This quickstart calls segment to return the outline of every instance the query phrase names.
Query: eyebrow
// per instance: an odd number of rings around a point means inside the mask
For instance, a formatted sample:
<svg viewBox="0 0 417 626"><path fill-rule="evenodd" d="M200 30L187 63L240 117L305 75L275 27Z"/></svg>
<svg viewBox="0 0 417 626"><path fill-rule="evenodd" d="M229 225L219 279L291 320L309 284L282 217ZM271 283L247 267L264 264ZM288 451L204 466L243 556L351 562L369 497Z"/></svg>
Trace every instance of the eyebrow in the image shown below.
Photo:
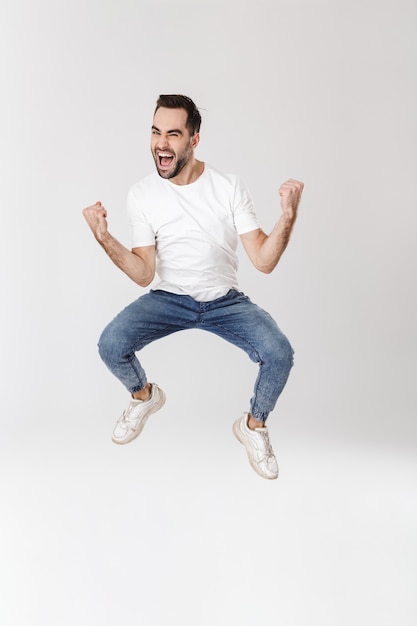
<svg viewBox="0 0 417 626"><path fill-rule="evenodd" d="M172 129L167 131L167 134L175 133L183 135L183 131L182 131L179 129ZM162 131L154 125L152 125L152 129L157 131L160 132Z"/></svg>

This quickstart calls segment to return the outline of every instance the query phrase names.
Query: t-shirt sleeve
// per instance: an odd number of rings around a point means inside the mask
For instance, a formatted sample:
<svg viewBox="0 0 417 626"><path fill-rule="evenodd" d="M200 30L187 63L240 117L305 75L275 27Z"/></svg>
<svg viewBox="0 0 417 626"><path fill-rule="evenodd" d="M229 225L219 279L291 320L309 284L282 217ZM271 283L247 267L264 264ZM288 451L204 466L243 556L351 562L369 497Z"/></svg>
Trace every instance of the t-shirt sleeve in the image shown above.
<svg viewBox="0 0 417 626"><path fill-rule="evenodd" d="M248 190L239 178L237 178L235 190L233 208L234 222L237 233L240 235L260 228L252 199Z"/></svg>
<svg viewBox="0 0 417 626"><path fill-rule="evenodd" d="M155 245L155 234L151 226L147 220L141 208L137 195L134 188L131 188L128 194L127 201L127 209L128 219L131 229L131 242L132 248Z"/></svg>

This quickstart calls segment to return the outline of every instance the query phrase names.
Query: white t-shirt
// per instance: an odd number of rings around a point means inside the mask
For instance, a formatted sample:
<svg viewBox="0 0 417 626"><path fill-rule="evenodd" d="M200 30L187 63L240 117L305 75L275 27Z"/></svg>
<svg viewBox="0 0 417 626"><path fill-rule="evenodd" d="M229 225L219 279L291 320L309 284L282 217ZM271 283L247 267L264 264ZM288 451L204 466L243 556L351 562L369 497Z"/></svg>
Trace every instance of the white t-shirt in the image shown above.
<svg viewBox="0 0 417 626"><path fill-rule="evenodd" d="M156 171L133 186L128 193L128 214L132 230L132 248L156 244L156 270L161 281L153 288L179 294L186 294L198 301L210 301L224 295L232 288L238 289L237 271L238 267L237 247L239 235L259 228L252 200L248 191L237 176L222 173L205 164L204 171L196 181L188 185L177 185L161 177Z"/></svg>

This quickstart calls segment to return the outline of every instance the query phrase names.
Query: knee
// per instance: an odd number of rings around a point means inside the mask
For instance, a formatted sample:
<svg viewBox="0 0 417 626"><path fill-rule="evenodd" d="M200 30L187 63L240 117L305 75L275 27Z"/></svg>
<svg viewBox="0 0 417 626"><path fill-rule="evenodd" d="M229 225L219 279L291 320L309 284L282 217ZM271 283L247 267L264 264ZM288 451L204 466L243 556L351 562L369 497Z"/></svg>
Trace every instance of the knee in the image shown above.
<svg viewBox="0 0 417 626"><path fill-rule="evenodd" d="M279 357L282 362L287 364L290 369L294 364L294 351L290 343L287 338L283 335L279 344L279 350L278 348Z"/></svg>
<svg viewBox="0 0 417 626"><path fill-rule="evenodd" d="M98 343L98 351L101 358L105 363L109 363L109 362L114 360L120 348L120 341L115 335L112 329L110 324L104 329L99 338Z"/></svg>
<svg viewBox="0 0 417 626"><path fill-rule="evenodd" d="M276 337L275 341L271 341L269 348L268 355L268 359L274 363L280 368L285 367L289 370L293 366L294 360L294 352L292 347L289 341L285 335L281 334Z"/></svg>
<svg viewBox="0 0 417 626"><path fill-rule="evenodd" d="M284 357L284 359L288 362L291 367L294 363L294 351L288 339L284 336L283 347L282 345L282 350Z"/></svg>

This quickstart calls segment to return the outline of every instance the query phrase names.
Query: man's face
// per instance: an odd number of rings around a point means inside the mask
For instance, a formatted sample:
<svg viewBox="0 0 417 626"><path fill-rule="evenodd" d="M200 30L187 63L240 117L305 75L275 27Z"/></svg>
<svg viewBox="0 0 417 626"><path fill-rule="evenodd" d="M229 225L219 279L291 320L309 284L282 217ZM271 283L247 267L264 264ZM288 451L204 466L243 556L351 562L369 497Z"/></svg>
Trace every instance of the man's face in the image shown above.
<svg viewBox="0 0 417 626"><path fill-rule="evenodd" d="M153 122L151 140L151 149L157 170L160 176L166 179L170 179L177 176L188 162L192 151L198 142L198 134L191 137L186 126L187 116L185 109L172 109L160 107L155 114Z"/></svg>

